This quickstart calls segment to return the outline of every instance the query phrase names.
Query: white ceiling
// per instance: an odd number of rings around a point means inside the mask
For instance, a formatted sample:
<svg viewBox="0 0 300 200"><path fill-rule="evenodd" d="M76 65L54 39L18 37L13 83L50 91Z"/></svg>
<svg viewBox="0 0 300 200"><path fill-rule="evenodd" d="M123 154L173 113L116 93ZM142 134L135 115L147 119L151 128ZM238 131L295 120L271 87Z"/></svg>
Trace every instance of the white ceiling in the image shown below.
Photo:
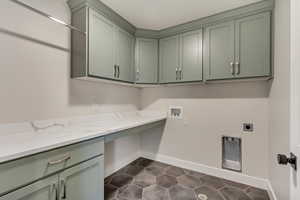
<svg viewBox="0 0 300 200"><path fill-rule="evenodd" d="M105 4L111 8L131 23L137 27L147 29L158 30L183 23L193 20L208 16L227 10L235 8L256 2L261 1L262 0L100 0Z"/></svg>

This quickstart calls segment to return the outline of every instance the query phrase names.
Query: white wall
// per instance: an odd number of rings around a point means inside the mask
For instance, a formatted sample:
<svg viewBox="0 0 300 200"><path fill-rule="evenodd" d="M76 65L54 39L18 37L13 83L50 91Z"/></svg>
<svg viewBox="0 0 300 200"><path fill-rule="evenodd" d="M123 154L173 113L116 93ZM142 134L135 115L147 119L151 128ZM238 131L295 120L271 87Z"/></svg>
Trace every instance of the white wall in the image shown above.
<svg viewBox="0 0 300 200"><path fill-rule="evenodd" d="M243 173L252 176L264 178L268 178L268 102L269 84L266 82L254 82L250 83L236 83L216 84L201 86L187 86L152 88L142 89L142 107L146 109L163 109L167 110L169 106L183 106L183 120L168 120L166 126L163 130L158 129L144 133L142 137L142 151L150 153L158 154L209 166L212 167L221 168L221 158L222 154L221 143L221 136L225 135L242 137L243 169ZM242 134L242 122L250 122L254 123L255 131L249 134Z"/></svg>
<svg viewBox="0 0 300 200"><path fill-rule="evenodd" d="M289 200L289 173L290 167L280 166L277 163L276 157L278 153L285 154L289 154L289 136L290 110L290 1L276 0L275 16L274 45L275 52L274 53L274 71L275 77L271 86L269 102L270 102L269 114L270 122L270 152L269 157L270 179L271 183L275 190L277 196L279 200Z"/></svg>
<svg viewBox="0 0 300 200"><path fill-rule="evenodd" d="M300 22L299 24L300 14L299 10L300 8L300 0L291 0L291 6L290 4L291 10L291 103L290 107L291 113L291 131L290 129L291 136L290 140L291 152L295 153L299 158L300 154L300 126L299 122L300 118L300 70L299 66L300 66L299 58L300 50ZM291 194L290 199L300 199L300 178L299 171L297 172L291 169L292 170L291 177ZM299 165L299 160L298 163Z"/></svg>
<svg viewBox="0 0 300 200"><path fill-rule="evenodd" d="M70 31L61 25L58 25L7 0L0 2L0 87L0 123L16 122L88 114L98 112L123 111L137 109L139 105L139 90L120 86L74 80L70 80ZM139 136L131 136L114 141L118 147L111 143L106 146L107 154L107 160L106 164L109 166L116 165L116 161L120 162L125 159L123 155L134 156L139 149ZM67 4L62 0L26 0L28 4L45 11L65 21L70 22L70 12ZM122 149L122 154L120 152L117 148Z"/></svg>

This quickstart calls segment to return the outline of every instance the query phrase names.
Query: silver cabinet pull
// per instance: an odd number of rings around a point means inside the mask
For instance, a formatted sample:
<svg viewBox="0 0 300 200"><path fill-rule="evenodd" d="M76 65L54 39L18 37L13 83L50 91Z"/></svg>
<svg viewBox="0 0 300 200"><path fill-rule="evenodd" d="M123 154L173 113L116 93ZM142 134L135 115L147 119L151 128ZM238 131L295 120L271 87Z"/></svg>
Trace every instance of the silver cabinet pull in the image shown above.
<svg viewBox="0 0 300 200"><path fill-rule="evenodd" d="M240 73L240 63L238 62L235 63L236 69L236 75L239 75Z"/></svg>
<svg viewBox="0 0 300 200"><path fill-rule="evenodd" d="M117 72L116 67L118 66L114 65L114 77L116 77L116 70Z"/></svg>
<svg viewBox="0 0 300 200"><path fill-rule="evenodd" d="M138 69L136 72L136 80L139 81L140 77L140 73Z"/></svg>
<svg viewBox="0 0 300 200"><path fill-rule="evenodd" d="M55 193L55 200L56 200L60 199L58 198L59 194L58 193L58 189L56 184L53 184L52 186Z"/></svg>
<svg viewBox="0 0 300 200"><path fill-rule="evenodd" d="M179 68L179 80L182 80L183 79L182 68Z"/></svg>
<svg viewBox="0 0 300 200"><path fill-rule="evenodd" d="M58 160L50 161L49 160L48 165L54 165L59 164L63 162L65 162L71 159L71 156L70 155L66 155L66 156Z"/></svg>
<svg viewBox="0 0 300 200"><path fill-rule="evenodd" d="M176 80L178 80L178 68L176 68Z"/></svg>
<svg viewBox="0 0 300 200"><path fill-rule="evenodd" d="M230 62L230 66L231 74L234 75L235 75L234 62Z"/></svg>
<svg viewBox="0 0 300 200"><path fill-rule="evenodd" d="M117 65L118 73L118 79L120 76L120 67L121 66Z"/></svg>
<svg viewBox="0 0 300 200"><path fill-rule="evenodd" d="M67 199L67 195L66 192L67 192L66 189L67 191L66 184L65 180L61 180L61 184L63 189L63 194L61 199Z"/></svg>

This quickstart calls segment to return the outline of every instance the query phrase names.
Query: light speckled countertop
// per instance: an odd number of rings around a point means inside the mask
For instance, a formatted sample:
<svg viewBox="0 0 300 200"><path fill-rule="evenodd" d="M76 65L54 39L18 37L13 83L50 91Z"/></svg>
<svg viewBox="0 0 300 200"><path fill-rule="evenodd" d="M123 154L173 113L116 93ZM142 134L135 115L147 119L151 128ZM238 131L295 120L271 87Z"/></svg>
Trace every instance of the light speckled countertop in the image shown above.
<svg viewBox="0 0 300 200"><path fill-rule="evenodd" d="M166 112L138 111L133 112L118 112L85 116L73 118L57 119L38 121L13 124L6 124L0 125L0 163L16 159L38 153L60 147L99 137L103 137L116 132L164 120L167 118Z"/></svg>

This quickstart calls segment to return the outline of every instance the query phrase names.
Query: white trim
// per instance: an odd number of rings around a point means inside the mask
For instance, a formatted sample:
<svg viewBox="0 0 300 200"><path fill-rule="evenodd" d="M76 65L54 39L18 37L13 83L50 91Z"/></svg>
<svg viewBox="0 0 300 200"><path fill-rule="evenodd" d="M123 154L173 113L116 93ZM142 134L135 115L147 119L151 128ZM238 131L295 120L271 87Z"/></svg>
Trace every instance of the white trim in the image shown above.
<svg viewBox="0 0 300 200"><path fill-rule="evenodd" d="M236 172L226 170L208 166L206 165L195 163L190 161L182 160L176 158L163 155L159 154L155 154L146 152L141 152L141 156L150 159L166 163L172 165L187 169L192 170L206 174L226 179L251 186L258 188L264 189L265 190L269 190L269 181L266 179L250 176Z"/></svg>
<svg viewBox="0 0 300 200"><path fill-rule="evenodd" d="M118 161L119 162L114 162L112 165L108 166L105 167L105 177L107 177L121 169L126 166L130 163L141 157L141 153L139 152L138 152L134 154L129 157L127 157L123 159Z"/></svg>
<svg viewBox="0 0 300 200"><path fill-rule="evenodd" d="M267 189L270 199L271 200L277 200L277 198L274 191L270 181L268 179L267 183L268 181L268 189Z"/></svg>

